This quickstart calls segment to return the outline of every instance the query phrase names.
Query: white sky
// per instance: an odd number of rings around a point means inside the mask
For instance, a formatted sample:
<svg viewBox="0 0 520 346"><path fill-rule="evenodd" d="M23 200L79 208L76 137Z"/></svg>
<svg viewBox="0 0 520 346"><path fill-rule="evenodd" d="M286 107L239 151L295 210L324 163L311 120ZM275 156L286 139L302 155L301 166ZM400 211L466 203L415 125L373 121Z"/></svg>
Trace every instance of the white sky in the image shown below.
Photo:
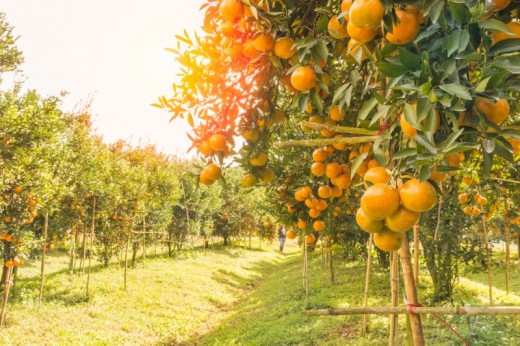
<svg viewBox="0 0 520 346"><path fill-rule="evenodd" d="M62 91L70 92L62 104L65 111L71 110L79 103L93 97L92 109L94 126L107 142L124 139L136 144L141 141L157 144L159 151L185 156L190 143L185 134L187 127L183 120L168 124L170 114L149 105L162 95L170 96L171 86L176 77L178 65L173 59L173 55L163 48L176 46L175 34L181 34L185 28L191 34L203 24L203 12L198 11L204 0L0 0L0 11L6 13L7 20L14 28L15 34L20 36L17 45L23 52L26 62L21 66L25 76L25 86L36 90L43 95L58 95Z"/></svg>

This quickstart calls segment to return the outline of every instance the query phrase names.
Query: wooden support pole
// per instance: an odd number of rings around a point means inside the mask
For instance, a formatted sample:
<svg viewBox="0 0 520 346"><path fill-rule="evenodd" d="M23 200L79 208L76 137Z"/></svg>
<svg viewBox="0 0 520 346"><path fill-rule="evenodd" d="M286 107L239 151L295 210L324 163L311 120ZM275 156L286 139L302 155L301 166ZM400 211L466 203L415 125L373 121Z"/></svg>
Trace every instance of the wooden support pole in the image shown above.
<svg viewBox="0 0 520 346"><path fill-rule="evenodd" d="M413 227L414 245L414 252L413 271L413 275L416 287L418 286L419 280L419 269L420 265L419 261L420 251L420 245L419 228L420 226L418 224Z"/></svg>
<svg viewBox="0 0 520 346"><path fill-rule="evenodd" d="M505 281L506 287L506 294L509 295L510 270L510 258L511 260L510 251L510 243L511 239L510 235L510 231L507 218L506 216L505 223L505 236L506 240L505 249L505 253L506 259L505 257L506 265Z"/></svg>
<svg viewBox="0 0 520 346"><path fill-rule="evenodd" d="M42 243L41 267L41 273L39 295L38 304L40 305L42 301L43 296L44 282L45 260L46 246L47 242L48 226L48 212L46 212L44 218L43 236Z"/></svg>
<svg viewBox="0 0 520 346"><path fill-rule="evenodd" d="M342 133L362 135L377 135L377 131L369 130L361 128L354 127L350 127L331 125L316 123L307 121L303 121L300 125L319 131L323 130L327 130L332 131L338 133Z"/></svg>
<svg viewBox="0 0 520 346"><path fill-rule="evenodd" d="M90 279L91 267L91 261L93 253L93 239L95 231L95 224L96 202L96 198L97 197L93 196L92 207L92 213L90 243L89 249L88 264L87 280L86 287L86 295L88 298L89 294Z"/></svg>
<svg viewBox="0 0 520 346"><path fill-rule="evenodd" d="M303 287L305 292L305 296L307 300L308 298L308 255L307 244L304 238L303 243Z"/></svg>
<svg viewBox="0 0 520 346"><path fill-rule="evenodd" d="M468 307L461 306L457 307L410 307L415 314L430 314L434 313L439 314L462 315L520 315L520 306L504 306L482 307ZM352 315L367 314L376 315L399 314L407 314L408 312L407 307L376 307L374 308L336 308L313 310L306 310L302 311L302 315L307 316L321 316Z"/></svg>
<svg viewBox="0 0 520 346"><path fill-rule="evenodd" d="M399 284L398 280L399 276L398 265L398 259L397 252L392 252L391 255L390 280L391 294L391 307L398 307L399 295ZM390 330L389 345L392 346L398 344L398 316L395 314L389 314L390 322Z"/></svg>
<svg viewBox="0 0 520 346"><path fill-rule="evenodd" d="M1 311L0 312L0 328L2 328L4 323L6 309L8 301L9 293L11 285L11 280L14 267L12 266L7 269L6 281L4 283L4 294Z"/></svg>
<svg viewBox="0 0 520 346"><path fill-rule="evenodd" d="M489 297L489 305L493 305L492 279L491 258L491 252L490 245L487 232L485 216L483 214L482 217L482 227L484 234L484 239L486 248L487 266L488 281Z"/></svg>
<svg viewBox="0 0 520 346"><path fill-rule="evenodd" d="M418 297L412 270L411 257L408 236L406 232L404 235L403 243L400 250L400 255L401 259L404 283L406 294L406 298L409 304L418 304ZM411 328L414 346L421 346L425 345L421 319L419 315L410 314Z"/></svg>
<svg viewBox="0 0 520 346"><path fill-rule="evenodd" d="M368 243L367 258L367 263L365 283L364 298L364 307L367 308L368 306L369 284L370 280L371 267L372 257L371 255L372 253L372 248L373 234L371 233L369 237ZM362 335L364 335L369 331L368 324L368 316L366 313L363 318L363 324Z"/></svg>
<svg viewBox="0 0 520 346"><path fill-rule="evenodd" d="M295 140L275 143L275 146L279 148L285 148L301 146L308 147L317 147L334 144L349 144L351 145L363 143L368 143L375 142L380 136L375 135L373 136L347 137L339 138L312 139L304 140Z"/></svg>

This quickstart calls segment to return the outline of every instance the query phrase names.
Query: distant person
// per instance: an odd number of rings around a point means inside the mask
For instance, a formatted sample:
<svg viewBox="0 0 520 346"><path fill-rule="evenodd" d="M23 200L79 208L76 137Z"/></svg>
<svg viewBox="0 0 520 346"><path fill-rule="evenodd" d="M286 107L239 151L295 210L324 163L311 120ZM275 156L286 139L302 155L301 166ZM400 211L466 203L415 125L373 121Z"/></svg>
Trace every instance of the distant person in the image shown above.
<svg viewBox="0 0 520 346"><path fill-rule="evenodd" d="M280 245L280 252L283 252L284 245L285 243L286 235L286 231L283 224L281 224L278 230L278 234Z"/></svg>

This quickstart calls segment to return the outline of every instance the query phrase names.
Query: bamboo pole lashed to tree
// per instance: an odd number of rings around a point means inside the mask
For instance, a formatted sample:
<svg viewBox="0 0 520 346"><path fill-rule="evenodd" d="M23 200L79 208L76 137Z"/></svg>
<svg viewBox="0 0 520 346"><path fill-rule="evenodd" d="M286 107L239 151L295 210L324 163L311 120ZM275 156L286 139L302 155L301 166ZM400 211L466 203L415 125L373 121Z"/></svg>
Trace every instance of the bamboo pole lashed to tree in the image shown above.
<svg viewBox="0 0 520 346"><path fill-rule="evenodd" d="M43 238L42 242L41 273L39 295L38 303L41 304L42 299L43 295L44 283L45 259L46 247L47 243L48 225L48 212L46 212L44 217Z"/></svg>
<svg viewBox="0 0 520 346"><path fill-rule="evenodd" d="M337 138L312 139L304 140L295 140L275 143L275 146L279 148L298 147L298 146L311 147L317 147L334 144L348 144L353 145L363 143L371 143L376 141L381 136L374 135L370 136L349 137Z"/></svg>
<svg viewBox="0 0 520 346"><path fill-rule="evenodd" d="M470 316L477 315L520 315L520 306L500 306L478 307L473 306L469 307L461 306L456 307L380 307L366 308L362 307L356 308L334 308L314 310L306 310L302 311L302 315L307 316L321 316L352 315L367 314L376 315L399 314L407 314L409 309L415 314L439 314L462 315Z"/></svg>
<svg viewBox="0 0 520 346"><path fill-rule="evenodd" d="M365 283L364 298L364 307L367 308L368 306L368 301L369 287L371 267L372 255L371 257L372 249L373 234L371 233L369 237L368 243L367 258L367 263ZM368 316L366 313L363 318L363 325L362 334L364 335L369 331L368 328Z"/></svg>

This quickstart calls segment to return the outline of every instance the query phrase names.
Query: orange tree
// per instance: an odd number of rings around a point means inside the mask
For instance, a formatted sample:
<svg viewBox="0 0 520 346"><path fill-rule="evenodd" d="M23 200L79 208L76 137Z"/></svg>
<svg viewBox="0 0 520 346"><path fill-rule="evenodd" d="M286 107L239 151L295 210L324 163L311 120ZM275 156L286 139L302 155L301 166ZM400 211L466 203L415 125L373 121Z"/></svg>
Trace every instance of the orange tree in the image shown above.
<svg viewBox="0 0 520 346"><path fill-rule="evenodd" d="M155 105L171 112L173 118L186 118L194 129L190 135L194 146L209 165L200 172L200 182L211 185L219 178L224 157L232 155L236 137L243 138L236 160L250 173L245 185L273 179L263 179L277 161L287 157L306 162L311 170L310 181L303 169L294 170L297 176L286 181L282 170L276 168L274 182L288 184L280 193L286 200L286 210L305 234L323 226L319 223L349 196L361 196L355 219L362 229L373 234L375 246L384 251L397 251L406 237L406 231L421 219L421 214L434 208L439 191L436 182L446 180L460 167L460 153L474 150L484 179L490 173L496 157L501 157L512 166L517 149L519 113L518 93L519 79L519 1L381 1L377 0L311 1L284 0L262 1L216 0L205 3L204 33L192 39L187 33L178 37L180 44L171 50L184 68L170 98L161 97ZM295 127L288 132L284 124L305 121L303 134ZM315 152L303 148L293 155L291 146L316 147Z"/></svg>

